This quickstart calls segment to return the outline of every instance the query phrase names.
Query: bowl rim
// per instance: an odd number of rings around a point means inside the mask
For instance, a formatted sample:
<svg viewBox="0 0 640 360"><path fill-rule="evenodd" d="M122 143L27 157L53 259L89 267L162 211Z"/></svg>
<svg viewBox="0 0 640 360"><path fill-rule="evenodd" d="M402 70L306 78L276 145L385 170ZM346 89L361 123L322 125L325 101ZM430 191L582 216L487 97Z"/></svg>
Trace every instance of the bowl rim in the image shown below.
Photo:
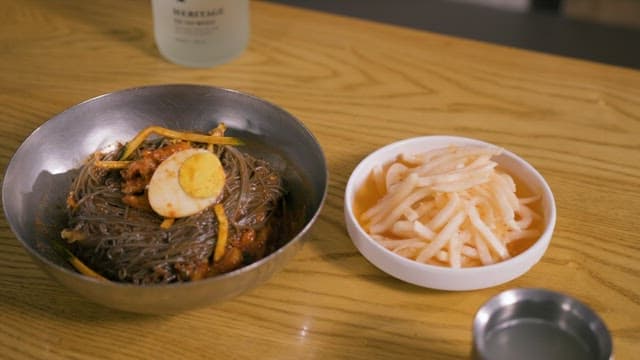
<svg viewBox="0 0 640 360"><path fill-rule="evenodd" d="M437 274L475 274L505 269L525 260L529 257L534 256L540 251L545 252L551 239L556 223L556 205L552 190L544 178L534 167L521 157L503 147L478 139L452 135L425 135L399 140L386 145L374 151L361 160L352 172L346 185L344 206L347 219L353 226L362 240L373 247L376 252L390 256L389 260L402 265ZM542 187L542 199L547 198L549 211L549 215L545 217L544 230L533 244L520 254L492 264L465 268L454 268L418 262L404 257L389 250L376 241L362 228L353 211L353 201L356 190L356 175L371 170L369 163L375 158L384 154L392 154L396 156L400 154L399 150L410 144L427 142L436 140L452 140L459 144L463 143L502 148L501 156L506 156L516 161L532 174ZM356 239L351 238L358 250L362 252Z"/></svg>
<svg viewBox="0 0 640 360"><path fill-rule="evenodd" d="M97 285L117 288L154 289L167 289L177 287L188 287L199 286L204 283L218 282L230 277L235 277L260 267L271 259L280 255L288 248L295 245L302 236L308 233L322 211L328 195L329 175L326 157L320 143L313 133L296 117L283 108L267 100L252 94L233 89L208 85L183 83L169 83L165 84L148 85L126 88L100 94L77 103L52 116L39 125L24 138L11 157L2 175L2 206L5 218L11 231L22 246L30 255L51 268L71 276L76 279ZM195 281L139 285L131 283L114 281L104 281L87 276L66 267L57 264L51 261L27 243L11 221L6 217L10 212L5 202L6 194L10 191L6 185L6 174L17 165L15 158L23 149L28 140L47 126L77 108L99 100L105 97L119 95L123 93L135 93L141 91L149 91L162 88L187 88L217 91L241 96L266 105L278 111L288 118L293 119L300 128L313 142L317 146L320 153L326 181L318 202L319 206L301 229L285 244L261 259L250 264L229 272Z"/></svg>

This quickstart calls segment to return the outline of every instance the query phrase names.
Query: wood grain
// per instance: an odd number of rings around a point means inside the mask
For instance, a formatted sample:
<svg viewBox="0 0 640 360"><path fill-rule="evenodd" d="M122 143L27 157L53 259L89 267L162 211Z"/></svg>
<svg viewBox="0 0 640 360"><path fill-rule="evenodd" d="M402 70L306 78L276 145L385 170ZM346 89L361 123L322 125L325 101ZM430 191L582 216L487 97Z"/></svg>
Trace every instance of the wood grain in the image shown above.
<svg viewBox="0 0 640 360"><path fill-rule="evenodd" d="M232 88L251 93L280 105L302 120L319 139L328 161L331 177L327 202L307 244L294 260L263 287L221 305L173 316L143 316L117 312L98 306L60 287L37 268L15 238L4 218L0 222L0 353L7 358L129 358L336 359L416 358L457 359L469 356L472 316L482 303L502 290L518 287L542 287L565 292L585 302L601 315L613 334L616 358L629 360L640 351L640 91L640 72L632 70L546 55L260 2L252 1L252 35L248 50L233 62L211 69L187 69L162 60L154 46L149 4L144 1L113 2L105 0L0 0L0 119L2 130L0 161L3 172L16 148L35 128L60 111L89 98L125 88L164 83L196 83ZM559 219L551 245L541 262L520 278L495 288L469 292L440 292L401 283L371 266L349 241L342 218L343 192L350 172L362 158L375 149L395 140L426 134L449 134L473 137L501 145L525 158L545 176L555 194Z"/></svg>

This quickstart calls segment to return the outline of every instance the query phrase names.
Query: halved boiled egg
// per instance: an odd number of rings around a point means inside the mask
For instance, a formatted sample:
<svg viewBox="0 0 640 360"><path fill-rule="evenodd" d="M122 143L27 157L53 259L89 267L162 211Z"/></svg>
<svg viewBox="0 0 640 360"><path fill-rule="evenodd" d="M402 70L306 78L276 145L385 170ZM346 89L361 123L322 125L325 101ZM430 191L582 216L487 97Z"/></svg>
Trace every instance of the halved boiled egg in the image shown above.
<svg viewBox="0 0 640 360"><path fill-rule="evenodd" d="M193 215L214 204L223 190L225 181L225 174L221 163L216 155L204 149L189 149L177 152L166 159L159 165L153 174L148 186L148 199L153 210L160 215L167 218L178 218Z"/></svg>

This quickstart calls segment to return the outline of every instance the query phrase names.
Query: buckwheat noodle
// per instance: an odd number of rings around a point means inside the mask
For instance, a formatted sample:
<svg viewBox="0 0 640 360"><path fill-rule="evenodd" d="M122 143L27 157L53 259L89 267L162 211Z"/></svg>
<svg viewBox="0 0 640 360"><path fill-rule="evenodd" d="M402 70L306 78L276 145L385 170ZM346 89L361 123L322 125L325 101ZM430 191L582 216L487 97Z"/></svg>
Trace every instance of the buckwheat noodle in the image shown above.
<svg viewBox="0 0 640 360"><path fill-rule="evenodd" d="M95 157L99 156L101 160L116 160L122 148L105 154L95 154L81 168L71 187L71 195L77 206L69 209L69 229L87 235L81 240L69 245L73 253L95 271L112 280L140 284L165 283L190 280L189 275L195 267L208 263L215 246L218 227L218 222L213 209L209 208L195 215L177 219L167 230L160 227L163 218L149 209L137 209L123 203L122 176L119 170L109 170L95 165ZM230 223L229 236L232 242L241 243L253 232L253 247L242 248L241 264L237 264L232 268L208 269L208 275L229 271L240 265L245 265L267 255L278 246L277 241L284 231L286 213L283 200L284 192L281 177L268 162L248 155L231 146L216 145L213 151L217 154L225 170L226 181L221 200ZM145 150L154 150L167 145L168 141L162 138L145 142L133 157L133 161Z"/></svg>

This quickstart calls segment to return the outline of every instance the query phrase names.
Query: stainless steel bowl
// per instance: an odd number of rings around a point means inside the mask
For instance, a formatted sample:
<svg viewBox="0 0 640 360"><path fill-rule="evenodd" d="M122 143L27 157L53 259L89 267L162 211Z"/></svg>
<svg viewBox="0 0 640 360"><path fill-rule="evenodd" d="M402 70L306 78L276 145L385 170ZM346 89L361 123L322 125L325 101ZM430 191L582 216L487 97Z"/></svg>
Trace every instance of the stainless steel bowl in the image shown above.
<svg viewBox="0 0 640 360"><path fill-rule="evenodd" d="M49 274L63 285L96 302L112 308L141 313L169 313L204 306L232 298L254 288L268 279L288 262L301 247L305 238L321 209L327 193L328 175L325 159L321 147L308 129L294 117L280 108L263 100L239 92L206 86L188 85L165 85L129 89L100 96L77 105L52 118L32 133L17 150L6 169L2 192L4 212L12 231L36 262ZM249 144L243 148L276 163L283 168L289 201L294 210L304 214L299 233L278 250L258 262L223 275L189 283L147 286L98 281L79 274L51 248L50 239L58 236L66 221L64 209L65 200L75 169L94 151L131 138L140 130L153 124L170 128L200 131L209 131L222 120L229 128L227 134L243 138Z"/></svg>
<svg viewBox="0 0 640 360"><path fill-rule="evenodd" d="M521 359L604 360L612 359L612 347L611 336L604 323L597 314L578 300L567 295L543 289L512 289L503 292L492 298L478 310L473 323L473 343L472 358L480 360Z"/></svg>

